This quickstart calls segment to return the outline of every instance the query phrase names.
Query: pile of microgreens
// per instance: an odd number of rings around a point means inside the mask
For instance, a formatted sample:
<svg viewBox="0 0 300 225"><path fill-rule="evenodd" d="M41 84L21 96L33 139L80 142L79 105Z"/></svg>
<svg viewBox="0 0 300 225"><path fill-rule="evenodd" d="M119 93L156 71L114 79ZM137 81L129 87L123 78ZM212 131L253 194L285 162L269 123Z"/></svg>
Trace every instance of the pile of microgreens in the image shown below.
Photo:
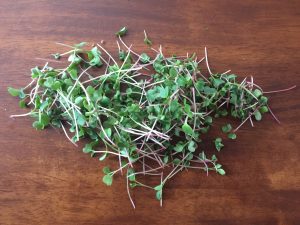
<svg viewBox="0 0 300 225"><path fill-rule="evenodd" d="M126 172L127 190L131 202L134 207L134 203L130 195L130 189L139 186L145 187L155 190L157 199L162 203L162 191L167 181L184 168L196 168L207 172L214 171L221 175L225 175L225 171L215 155L208 157L204 151L198 152L196 150L203 134L207 133L215 118L229 115L242 121L240 125L233 130L230 124L223 125L222 130L231 139L235 139L237 130L248 120L253 125L253 119L260 121L264 113L270 111L274 117L278 121L268 106L268 99L261 88L253 82L253 78L246 78L240 83L236 81L236 76L228 71L224 73L212 73L209 66L206 49L204 58L198 59L196 55L177 56L165 57L160 46L158 50L151 47L152 43L145 32L145 44L154 51L155 55L151 56L145 53L139 54L132 50L132 45L126 45L122 38L127 32L125 26L116 34L119 40L117 42L119 59L115 59L100 43L89 49L87 43L81 43L73 46L65 45L71 49L63 54L53 54L56 62L61 58L68 56L69 66L62 68L53 68L46 63L43 68L36 67L31 70L32 81L25 87L20 89L7 88L11 95L20 97L19 107L31 106L31 112L23 114L10 117L30 116L36 119L33 123L34 128L41 130L48 126L61 128L68 139L74 144L81 139L86 137L91 141L83 147L83 152L96 156L102 161L109 155L116 156L119 162L119 168L112 170L107 167L103 168L104 175L103 182L107 185L111 185L116 174ZM137 180L140 175L159 176L159 182L156 186L152 187ZM216 150L220 151L224 146L221 138L217 137L214 141ZM199 65L204 62L210 76L203 75ZM97 147L104 144L106 149Z"/></svg>

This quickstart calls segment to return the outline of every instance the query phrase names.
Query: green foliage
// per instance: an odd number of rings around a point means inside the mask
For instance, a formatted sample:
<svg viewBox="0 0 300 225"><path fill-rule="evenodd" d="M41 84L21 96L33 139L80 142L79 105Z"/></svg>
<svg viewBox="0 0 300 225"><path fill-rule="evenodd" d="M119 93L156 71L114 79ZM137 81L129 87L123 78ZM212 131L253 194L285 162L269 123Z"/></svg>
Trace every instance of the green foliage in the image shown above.
<svg viewBox="0 0 300 225"><path fill-rule="evenodd" d="M8 87L8 91L10 95L16 97L20 95L21 91L20 89L16 89L11 87Z"/></svg>
<svg viewBox="0 0 300 225"><path fill-rule="evenodd" d="M256 110L253 114L256 120L259 121L262 119L262 116L259 110Z"/></svg>
<svg viewBox="0 0 300 225"><path fill-rule="evenodd" d="M144 30L144 35L145 35L144 39L144 43L149 46L152 46L152 42L148 37L146 32Z"/></svg>
<svg viewBox="0 0 300 225"><path fill-rule="evenodd" d="M192 136L194 133L194 132L192 128L188 123L185 123L182 125L182 129L185 134Z"/></svg>
<svg viewBox="0 0 300 225"><path fill-rule="evenodd" d="M42 123L43 122L38 121L34 121L36 122L33 122L32 126L37 130L41 130L45 128L44 127Z"/></svg>
<svg viewBox="0 0 300 225"><path fill-rule="evenodd" d="M236 139L237 135L234 133L229 133L228 136L228 138L232 139Z"/></svg>
<svg viewBox="0 0 300 225"><path fill-rule="evenodd" d="M107 175L104 175L102 180L104 184L108 185L106 186L111 186L113 182L113 177L109 174L105 174Z"/></svg>
<svg viewBox="0 0 300 225"><path fill-rule="evenodd" d="M221 169L217 169L217 172L221 175L225 175L225 170Z"/></svg>
<svg viewBox="0 0 300 225"><path fill-rule="evenodd" d="M121 37L125 35L127 32L128 31L126 27L122 27L116 34L116 35Z"/></svg>
<svg viewBox="0 0 300 225"><path fill-rule="evenodd" d="M149 63L150 62L150 58L146 53L142 53L141 56L140 61L143 63Z"/></svg>
<svg viewBox="0 0 300 225"><path fill-rule="evenodd" d="M120 172L126 176L128 187L145 187L154 189L157 199L162 200L163 185L178 172L184 169L195 168L194 164L205 172L214 171L221 175L225 175L225 171L218 162L216 155L206 155L205 150L201 148L200 155L197 149L201 140L214 124L215 118L229 116L243 122L252 116L258 121L262 119L262 114L269 112L268 98L264 96L261 89L252 89L252 81L237 82L235 74L212 74L208 76L199 72L204 71L195 54L185 57L164 57L162 49L158 49L156 55L143 53L137 53L124 44L117 49L119 60L115 60L109 52L99 45L90 48L86 41L69 47L70 51L63 53L56 53L52 56L58 60L66 59L69 63L66 67L52 68L47 64L42 67L35 67L31 69L32 83L24 88L17 89L8 87L9 94L20 98L19 105L22 109L28 106L31 111L27 115L34 117L33 127L39 131L49 126L62 128L68 139L74 143L83 138L89 142L83 147L82 151L92 156L97 156L101 162L111 156L117 157L119 166L116 171L104 166L102 182L109 186L113 184L113 175ZM154 187L147 186L139 181L139 174L160 174L160 184ZM221 128L229 139L236 139L236 132L229 123ZM218 152L225 146L219 137L214 140L214 145ZM127 32L127 28L123 27L116 34L123 44L122 38ZM145 35L144 41L149 47L153 44L144 31ZM171 172L166 175L162 173L165 167L172 168ZM148 161L156 168L151 169Z"/></svg>
<svg viewBox="0 0 300 225"><path fill-rule="evenodd" d="M195 152L196 148L197 148L197 144L193 141L190 141L188 145L188 150L191 152Z"/></svg>
<svg viewBox="0 0 300 225"><path fill-rule="evenodd" d="M215 149L216 147L217 151L220 151L222 147L223 149L224 145L222 142L222 138L216 138L214 142L215 146Z"/></svg>
<svg viewBox="0 0 300 225"><path fill-rule="evenodd" d="M222 129L223 132L226 133L230 132L232 129L232 128L231 124L227 124L223 126Z"/></svg>

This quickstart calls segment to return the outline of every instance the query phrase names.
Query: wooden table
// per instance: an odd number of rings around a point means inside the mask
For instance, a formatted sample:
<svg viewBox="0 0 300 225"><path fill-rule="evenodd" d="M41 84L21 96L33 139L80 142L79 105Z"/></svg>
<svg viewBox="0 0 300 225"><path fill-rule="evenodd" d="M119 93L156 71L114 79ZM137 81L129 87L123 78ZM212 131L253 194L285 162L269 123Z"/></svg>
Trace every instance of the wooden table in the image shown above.
<svg viewBox="0 0 300 225"><path fill-rule="evenodd" d="M214 72L223 72L229 69L243 77L253 75L257 83L267 90L274 90L300 84L300 26L299 1L253 1L249 0L239 1L132 1L44 1L22 0L10 1L0 0L0 46L1 50L0 59L0 125L0 225L55 224L90 224L122 224L126 225L141 224L167 224L178 225L205 224L248 224L275 225L300 224L300 172L299 160L300 132L300 88L287 92L272 95L270 101L273 110L283 123L279 126L270 115L265 116L263 121L255 124L254 129L248 124L240 129L237 141L225 141L226 146L219 157L227 172L227 176L219 176L212 173L207 178L204 172L194 171L183 172L167 185L164 195L164 204L161 209L152 191L138 189L132 194L138 209L133 210L127 197L125 180L121 177L117 178L112 187L106 187L101 181L103 166L112 163L113 159L103 163L84 154L67 141L61 131L50 129L40 132L31 128L32 118L10 119L9 115L26 111L18 108L16 99L7 94L7 86L21 87L30 80L30 68L45 63L35 58L49 58L49 54L66 50L54 43L57 41L71 44L83 41L96 42L104 40L107 48L112 49L116 47L114 33L121 27L125 25L130 29L125 41L135 44L135 50L143 49L143 30L146 29L156 48L161 43L165 54L195 52L202 56L204 47L208 46L210 63Z"/></svg>

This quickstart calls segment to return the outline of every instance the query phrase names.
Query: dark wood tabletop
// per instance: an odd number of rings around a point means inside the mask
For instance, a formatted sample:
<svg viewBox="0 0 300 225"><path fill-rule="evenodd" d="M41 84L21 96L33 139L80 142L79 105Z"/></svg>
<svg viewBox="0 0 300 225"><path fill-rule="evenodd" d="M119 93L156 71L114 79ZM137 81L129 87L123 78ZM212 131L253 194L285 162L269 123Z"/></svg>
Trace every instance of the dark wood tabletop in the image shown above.
<svg viewBox="0 0 300 225"><path fill-rule="evenodd" d="M0 155L0 225L7 225L60 225L103 224L107 225L160 224L185 225L199 224L216 225L242 224L249 225L283 225L300 224L300 168L299 164L300 124L300 2L296 0L282 1L271 0L259 1L250 0L238 1L195 1L191 0L181 1L118 1L50 1L18 0L12 1L0 0L0 7ZM105 41L105 46L111 50L117 49L114 34L121 26L127 26L129 30L125 38L128 43L132 43L137 51L143 49L143 29L147 31L156 48L162 43L164 54L183 54L195 52L200 55L204 55L204 47L208 47L210 66L214 72L223 72L230 69L241 77L253 76L256 82L267 91L280 89L298 85L293 91L270 95L270 104L274 112L281 121L281 125L277 124L269 113L260 123L256 122L253 128L248 123L239 130L237 140L230 141L226 140L224 149L218 156L227 172L226 177L212 173L207 177L204 172L191 170L180 173L165 187L163 207L159 206L153 191L141 188L134 191L132 196L138 208L132 208L126 192L126 183L124 177L117 176L112 187L105 186L102 182L102 166L113 164L114 158L101 162L82 153L81 149L70 144L61 131L50 128L40 132L32 129L32 118L9 119L10 114L24 113L29 110L18 108L18 100L7 94L7 86L20 87L30 82L30 69L36 65L41 65L45 62L35 58L49 58L51 53L65 51L64 47L56 45L55 42L74 44L82 41L95 42ZM207 140L211 140L212 136L208 135Z"/></svg>

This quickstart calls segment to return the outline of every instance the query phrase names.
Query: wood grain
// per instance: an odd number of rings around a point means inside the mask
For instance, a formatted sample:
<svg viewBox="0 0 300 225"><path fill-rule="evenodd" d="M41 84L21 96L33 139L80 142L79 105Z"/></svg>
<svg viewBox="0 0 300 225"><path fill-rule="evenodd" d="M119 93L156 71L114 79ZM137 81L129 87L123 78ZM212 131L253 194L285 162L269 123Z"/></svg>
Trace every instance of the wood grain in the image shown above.
<svg viewBox="0 0 300 225"><path fill-rule="evenodd" d="M164 205L161 209L152 192L144 189L138 189L132 194L138 209L133 210L127 197L125 183L122 177L117 178L111 188L105 187L101 181L101 168L114 160L101 163L96 159L92 159L70 144L58 130L48 129L41 133L31 128L32 119L9 119L10 114L26 112L17 108L17 100L7 95L7 86L19 87L29 82L30 68L43 64L36 57L47 58L49 54L64 50L54 42L75 43L83 41L96 42L105 40L107 48L115 48L114 32L124 25L129 27L129 34L126 38L127 43L135 43L135 49L139 50L143 49L143 30L146 29L156 47L162 43L165 54L195 52L203 54L204 45L208 47L211 66L215 72L222 72L230 69L242 77L253 75L258 83L267 91L288 87L295 84L300 86L300 24L299 1L254 0L234 1L194 1L190 0L182 1L45 1L21 0L10 1L0 0L0 6L0 78L0 225L37 224L87 224L124 225L143 224L164 224L181 225L204 224L212 225L247 224L277 225L300 224L300 171L299 160L300 132L300 87L290 92L272 95L271 102L274 111L281 121L281 125L276 124L269 114L252 129L249 124L240 129L237 141L225 141L226 146L219 157L229 175L223 177L213 174L207 177L203 172L191 171L181 173L167 185L164 195ZM214 132L206 140L212 140Z"/></svg>

